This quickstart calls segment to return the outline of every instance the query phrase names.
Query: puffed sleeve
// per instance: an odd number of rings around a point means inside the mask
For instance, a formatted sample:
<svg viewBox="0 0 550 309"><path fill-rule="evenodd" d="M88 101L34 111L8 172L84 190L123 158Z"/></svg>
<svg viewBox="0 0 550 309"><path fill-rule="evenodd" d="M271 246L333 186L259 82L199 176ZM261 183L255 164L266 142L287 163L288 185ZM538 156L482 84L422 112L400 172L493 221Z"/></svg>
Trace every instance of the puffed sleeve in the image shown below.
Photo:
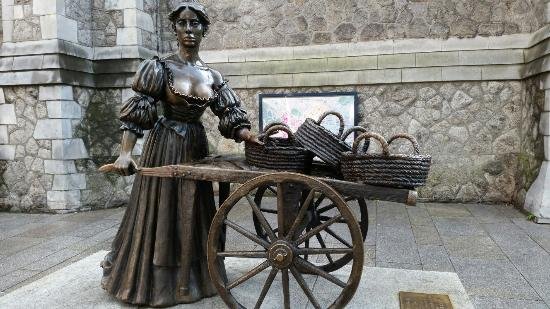
<svg viewBox="0 0 550 309"><path fill-rule="evenodd" d="M212 104L211 108L215 115L220 119L218 128L222 136L239 141L236 135L237 129L246 128L250 129L251 125L245 110L241 108L241 100L234 91L224 82L220 87L218 91L218 99Z"/></svg>
<svg viewBox="0 0 550 309"><path fill-rule="evenodd" d="M123 104L119 118L122 123L121 130L130 130L140 137L144 135L142 131L152 129L158 118L157 112L156 103L161 97L164 89L165 78L164 77L164 69L162 64L157 57L144 61L140 66L134 78L132 88L136 93Z"/></svg>

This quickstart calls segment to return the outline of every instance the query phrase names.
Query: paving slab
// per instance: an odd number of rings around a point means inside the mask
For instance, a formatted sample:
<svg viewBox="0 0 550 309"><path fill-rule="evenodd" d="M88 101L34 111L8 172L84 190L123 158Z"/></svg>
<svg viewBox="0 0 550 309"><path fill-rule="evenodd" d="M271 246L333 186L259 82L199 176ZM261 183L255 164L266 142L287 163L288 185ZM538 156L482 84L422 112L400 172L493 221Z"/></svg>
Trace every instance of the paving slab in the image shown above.
<svg viewBox="0 0 550 309"><path fill-rule="evenodd" d="M462 236L452 237L442 236L444 246L451 257L471 258L478 259L506 259L505 255L493 240L487 236Z"/></svg>
<svg viewBox="0 0 550 309"><path fill-rule="evenodd" d="M419 245L418 248L422 264L422 269L432 271L440 271L455 272L454 268L451 262L446 249L442 246L434 245Z"/></svg>
<svg viewBox="0 0 550 309"><path fill-rule="evenodd" d="M507 222L511 222L510 218L503 213L499 208L503 208L504 206L491 205L477 204L464 204L463 206L468 210L479 223L490 223Z"/></svg>
<svg viewBox="0 0 550 309"><path fill-rule="evenodd" d="M472 297L472 301L475 308L480 309L546 309L550 308L542 301L525 300L509 299L496 298L484 297Z"/></svg>
<svg viewBox="0 0 550 309"><path fill-rule="evenodd" d="M45 240L40 238L22 237L11 237L0 241L0 252L4 255L11 255L20 251L41 243Z"/></svg>
<svg viewBox="0 0 550 309"><path fill-rule="evenodd" d="M413 207L407 207L406 209L409 216L410 222L411 225L416 226L433 225L433 223L429 213L428 212L425 208Z"/></svg>
<svg viewBox="0 0 550 309"><path fill-rule="evenodd" d="M510 223L501 223L483 224L482 227L502 250L509 256L516 255L535 255L547 252L536 241L523 230L513 223L509 222Z"/></svg>
<svg viewBox="0 0 550 309"><path fill-rule="evenodd" d="M482 228L478 222L472 217L458 217L444 218L434 217L433 220L436 227L441 237L442 236L447 236L451 237L456 236L482 236L487 234Z"/></svg>
<svg viewBox="0 0 550 309"><path fill-rule="evenodd" d="M498 210L503 214L508 217L513 219L514 218L522 218L524 219L528 216L512 205L508 204L505 205L497 205Z"/></svg>
<svg viewBox="0 0 550 309"><path fill-rule="evenodd" d="M449 204L433 203L429 203L431 204L426 204L426 208L429 213L432 217L451 218L472 217L472 214L461 204Z"/></svg>
<svg viewBox="0 0 550 309"><path fill-rule="evenodd" d="M442 243L441 239L437 230L434 224L430 222L430 225L412 225L412 230L414 235L415 241L418 245L441 245Z"/></svg>
<svg viewBox="0 0 550 309"><path fill-rule="evenodd" d="M20 236L27 237L38 237L42 238L47 237L51 237L67 232L74 230L75 228L79 226L78 222L59 221L56 221L43 225L33 229L28 230L25 232L20 234Z"/></svg>
<svg viewBox="0 0 550 309"><path fill-rule="evenodd" d="M524 218L516 218L511 221L519 227L524 231L534 240L548 252L550 252L550 225L544 224L537 224L533 222L529 221Z"/></svg>
<svg viewBox="0 0 550 309"><path fill-rule="evenodd" d="M510 256L510 260L522 275L537 292L542 299L548 304L550 305L550 255L545 252L542 253L525 255L517 254Z"/></svg>
<svg viewBox="0 0 550 309"><path fill-rule="evenodd" d="M8 274L1 276L0 277L0 291L5 291L9 289L9 288L22 282L34 276L39 273L39 271L27 270L16 270Z"/></svg>
<svg viewBox="0 0 550 309"><path fill-rule="evenodd" d="M0 297L0 308L133 308L118 302L106 294L100 287L101 269L98 265L107 251L100 251L77 262L7 294ZM474 309L456 273L436 272L371 267L364 267L361 282L357 291L347 308L399 308L398 291L404 291L428 293L448 294L455 308ZM334 300L339 291L326 281L309 276L306 280L307 284L314 287L313 292L324 306ZM234 293L244 303L257 299L258 288L265 280L261 275L250 280L250 284L239 286ZM230 275L243 272L255 265L248 260L234 259L226 259L226 266ZM176 306L175 308L226 308L219 297L213 297L193 304ZM291 304L293 308L303 308L307 306L305 297L300 291L295 282L291 278ZM266 299L265 304L267 308L275 308L280 307L279 275ZM341 279L349 277L350 267L345 267L333 274Z"/></svg>
<svg viewBox="0 0 550 309"><path fill-rule="evenodd" d="M418 264L401 263L383 262L377 261L375 266L381 268L389 268L398 269L417 270L422 270L422 265Z"/></svg>
<svg viewBox="0 0 550 309"><path fill-rule="evenodd" d="M451 261L456 271L470 296L478 296L515 299L542 300L537 293L529 284L518 270L514 266L509 260L495 260L473 259L451 257Z"/></svg>
<svg viewBox="0 0 550 309"><path fill-rule="evenodd" d="M27 265L23 267L24 270L37 271L44 271L57 265L73 257L78 255L80 251L76 250L68 249L63 249L45 257L33 263Z"/></svg>
<svg viewBox="0 0 550 309"><path fill-rule="evenodd" d="M377 229L376 262L399 263L419 265L420 263L417 246L415 242L412 230L410 226L390 227L381 227L379 225Z"/></svg>

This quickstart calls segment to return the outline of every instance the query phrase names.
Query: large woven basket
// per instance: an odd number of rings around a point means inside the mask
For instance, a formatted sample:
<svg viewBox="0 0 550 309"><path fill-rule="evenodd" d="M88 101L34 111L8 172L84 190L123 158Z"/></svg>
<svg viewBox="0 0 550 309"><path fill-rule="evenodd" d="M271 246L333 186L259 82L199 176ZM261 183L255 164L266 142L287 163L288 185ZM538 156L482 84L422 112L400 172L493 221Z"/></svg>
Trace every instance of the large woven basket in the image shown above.
<svg viewBox="0 0 550 309"><path fill-rule="evenodd" d="M267 129L264 134L259 135L259 139L265 144L261 145L245 142L245 157L248 164L262 168L286 171L291 171L304 173L308 171L311 165L312 154L297 143L291 131L286 125L278 124L271 124L266 127ZM270 136L282 130L288 134L288 138L274 137Z"/></svg>
<svg viewBox="0 0 550 309"><path fill-rule="evenodd" d="M344 129L344 120L341 114L333 111L329 111L322 114L318 120L316 121L308 117L303 124L298 129L295 134L295 136L298 142L330 166L337 168L340 164L340 157L342 152L349 151L350 147L343 141L341 139ZM333 115L339 118L340 124L338 136L321 125L322 121L329 115Z"/></svg>
<svg viewBox="0 0 550 309"><path fill-rule="evenodd" d="M421 155L418 144L415 138L407 134L399 134L392 137L388 143L381 135L374 133L363 133L355 140L351 151L342 154L341 163L341 171L345 180L357 182L362 182L375 185L405 188L414 188L425 185L431 163L431 156L427 155ZM399 138L404 138L410 141L414 149L414 154L390 154L389 149L389 144ZM367 138L372 138L378 141L381 145L382 149L382 153L358 153L358 147L361 141Z"/></svg>

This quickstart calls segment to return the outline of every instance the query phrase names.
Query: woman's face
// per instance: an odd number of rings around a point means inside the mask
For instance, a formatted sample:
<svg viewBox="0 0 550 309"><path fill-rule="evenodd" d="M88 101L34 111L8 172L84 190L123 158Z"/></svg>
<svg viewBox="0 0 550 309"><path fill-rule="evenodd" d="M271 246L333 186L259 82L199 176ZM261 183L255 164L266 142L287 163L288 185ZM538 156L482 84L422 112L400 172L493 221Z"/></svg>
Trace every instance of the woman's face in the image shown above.
<svg viewBox="0 0 550 309"><path fill-rule="evenodd" d="M193 11L187 8L180 12L179 16L175 23L175 27L178 41L182 47L188 47L190 48L199 46L201 42L204 33L203 26L200 20L198 15Z"/></svg>

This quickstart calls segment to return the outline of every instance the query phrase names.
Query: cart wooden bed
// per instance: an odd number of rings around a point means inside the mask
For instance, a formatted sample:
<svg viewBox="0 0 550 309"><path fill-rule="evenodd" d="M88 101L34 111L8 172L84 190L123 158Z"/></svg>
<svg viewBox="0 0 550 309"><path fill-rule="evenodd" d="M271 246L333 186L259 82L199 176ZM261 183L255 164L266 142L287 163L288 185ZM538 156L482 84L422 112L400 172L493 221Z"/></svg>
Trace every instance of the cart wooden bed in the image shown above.
<svg viewBox="0 0 550 309"><path fill-rule="evenodd" d="M185 179L218 182L220 206L214 218L209 232L208 247L208 262L210 275L221 297L230 308L245 308L230 291L266 269L271 270L254 306L260 308L277 274L281 272L283 293L282 307L290 309L289 271L313 306L317 309L321 306L304 279L303 274L312 274L324 278L326 282L342 289L340 295L330 304L329 308L342 308L351 300L359 284L363 265L363 244L368 228L368 214L365 200L380 200L397 202L412 206L416 204L417 194L415 190L375 186L341 180L321 164L315 164L307 174L284 172L257 168L246 164L244 156L213 156L194 163L150 168L140 168L138 172L145 176L181 178ZM249 258L258 259L261 263L232 282L226 282L224 270L217 267L217 260L228 257ZM257 244L260 250L237 250L229 251L219 245L220 239L224 239L226 229L231 229ZM242 199L250 205L255 231L251 231L228 219L228 213ZM329 273L347 265L352 265L347 283ZM350 242L331 230L332 224L342 224L349 230ZM337 247L326 245L320 235L321 231L328 233L341 244ZM262 201L269 193L276 199L276 210L262 206ZM353 214L346 203L356 201L360 208L360 218ZM327 261L323 264L309 262L308 257L322 255L327 256ZM276 214L277 227L273 229L265 216L266 213ZM314 248L308 243L314 236L322 248ZM230 183L241 184L234 192L230 192ZM324 206L320 206L322 202L329 202Z"/></svg>

